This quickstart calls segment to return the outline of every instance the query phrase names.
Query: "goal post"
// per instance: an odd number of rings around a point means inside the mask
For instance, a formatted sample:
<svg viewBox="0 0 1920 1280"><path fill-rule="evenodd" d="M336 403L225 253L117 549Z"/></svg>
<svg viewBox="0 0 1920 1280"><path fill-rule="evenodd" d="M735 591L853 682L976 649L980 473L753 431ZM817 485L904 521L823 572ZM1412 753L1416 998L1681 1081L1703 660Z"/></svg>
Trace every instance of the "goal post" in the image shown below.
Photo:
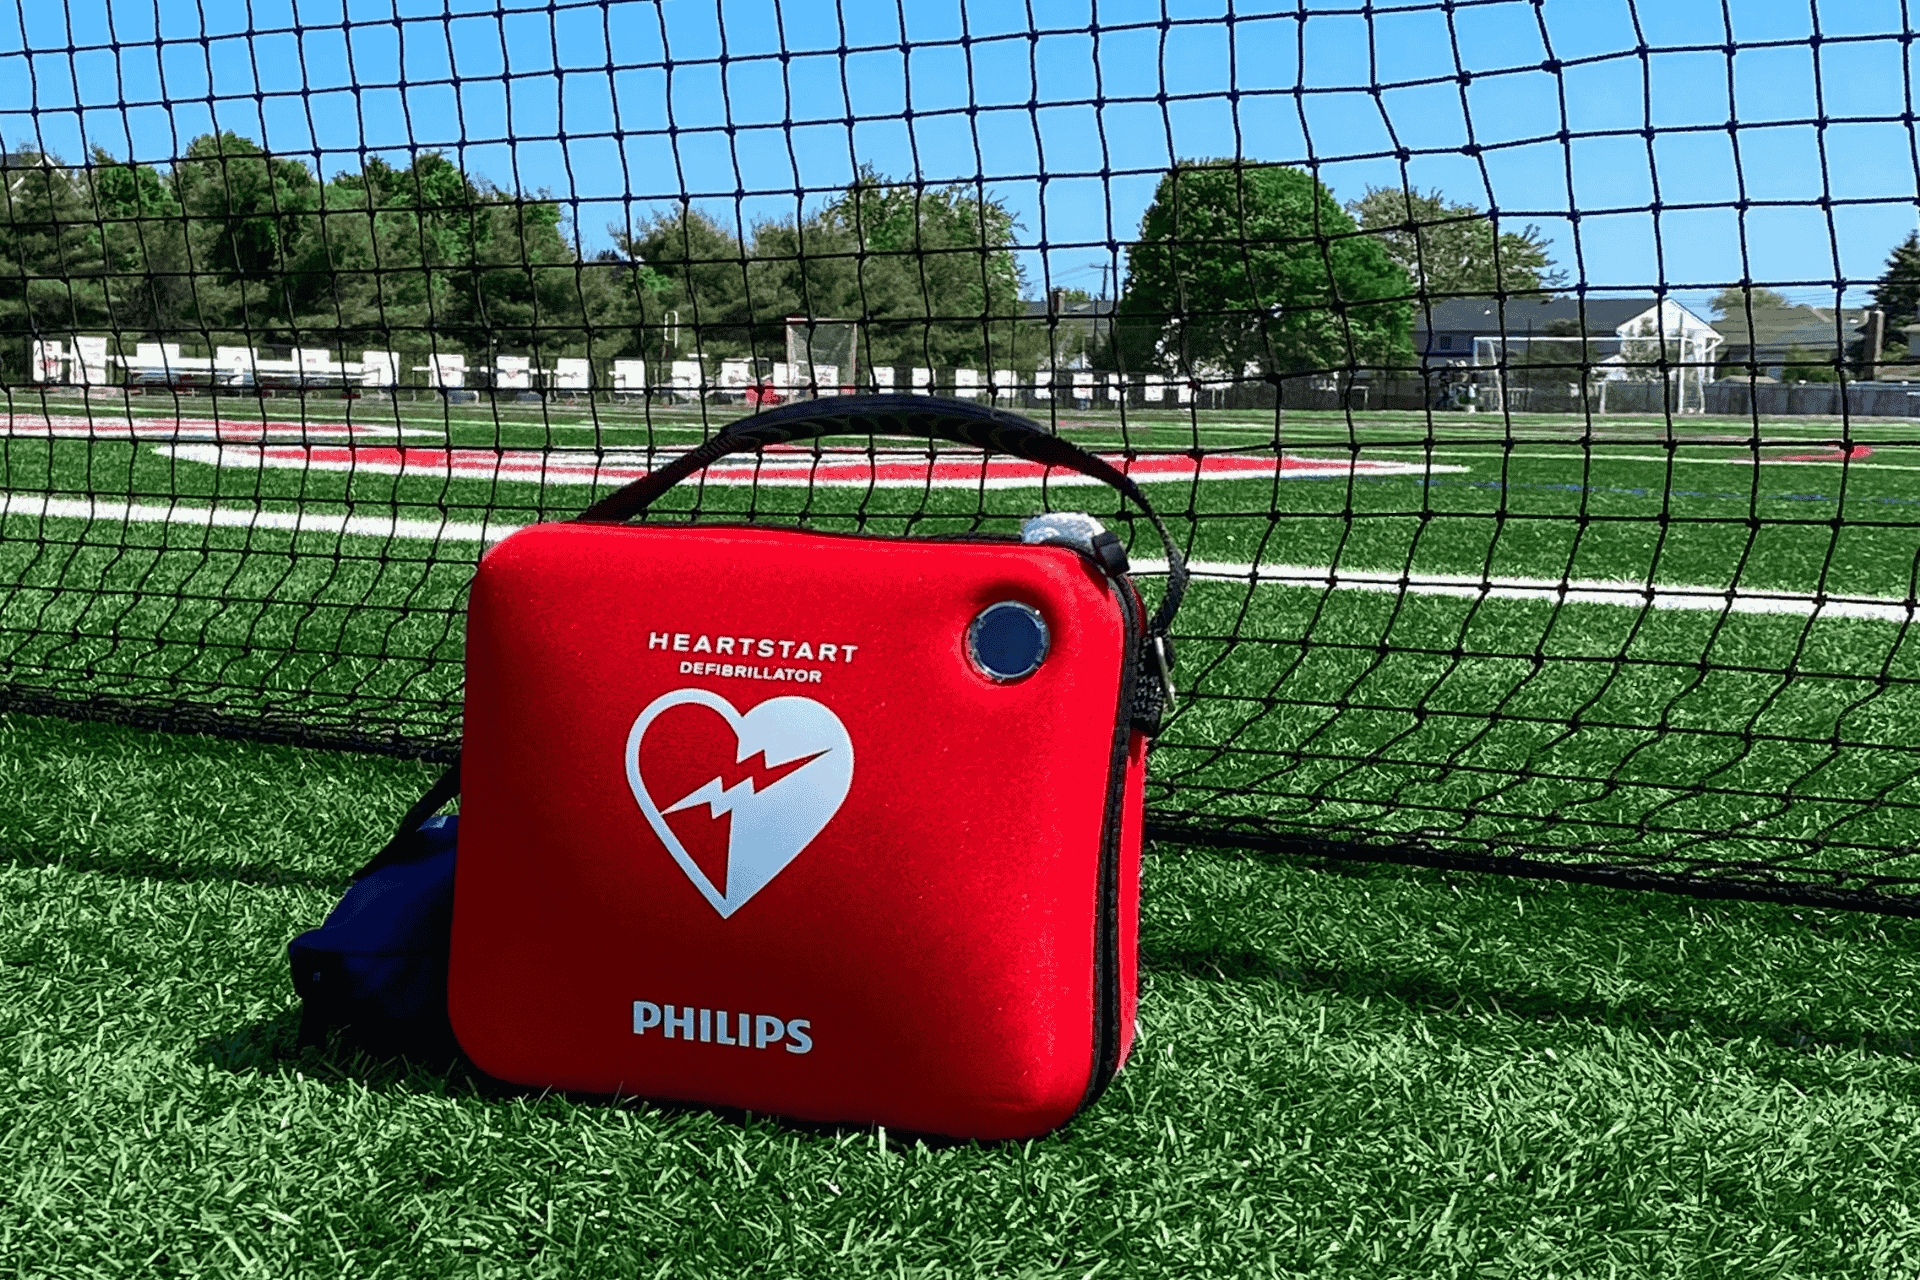
<svg viewBox="0 0 1920 1280"><path fill-rule="evenodd" d="M1717 340L1693 332L1663 336L1476 336L1472 366L1476 406L1480 411L1503 412L1597 414L1621 412L1703 413Z"/></svg>
<svg viewBox="0 0 1920 1280"><path fill-rule="evenodd" d="M790 316L785 320L785 362L791 386L780 389L792 396L834 395L858 386L856 376L858 323L851 320Z"/></svg>

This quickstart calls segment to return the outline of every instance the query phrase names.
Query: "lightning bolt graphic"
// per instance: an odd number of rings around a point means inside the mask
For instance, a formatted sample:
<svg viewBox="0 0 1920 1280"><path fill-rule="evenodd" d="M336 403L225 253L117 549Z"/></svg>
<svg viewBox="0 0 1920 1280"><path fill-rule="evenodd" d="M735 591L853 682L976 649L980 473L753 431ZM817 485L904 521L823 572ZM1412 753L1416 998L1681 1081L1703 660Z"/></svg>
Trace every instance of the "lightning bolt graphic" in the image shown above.
<svg viewBox="0 0 1920 1280"><path fill-rule="evenodd" d="M713 819L732 811L743 801L766 789L810 762L828 753L824 750L775 766L768 765L764 749L735 766L745 771L737 782L728 783L726 770L661 812L674 813L706 803Z"/></svg>

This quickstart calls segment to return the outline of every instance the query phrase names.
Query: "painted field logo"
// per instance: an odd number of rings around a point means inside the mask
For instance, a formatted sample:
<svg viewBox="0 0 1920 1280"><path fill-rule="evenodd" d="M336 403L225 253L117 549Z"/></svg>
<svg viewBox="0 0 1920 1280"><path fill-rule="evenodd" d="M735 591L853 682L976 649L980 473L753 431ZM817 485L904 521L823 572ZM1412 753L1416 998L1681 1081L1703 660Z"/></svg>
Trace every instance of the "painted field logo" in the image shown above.
<svg viewBox="0 0 1920 1280"><path fill-rule="evenodd" d="M682 688L657 697L635 720L625 746L625 764L630 787L647 822L697 890L723 918L729 917L785 869L834 817L850 789L854 765L853 747L843 724L831 710L813 699L795 696L775 697L740 713L725 698L702 688Z"/></svg>

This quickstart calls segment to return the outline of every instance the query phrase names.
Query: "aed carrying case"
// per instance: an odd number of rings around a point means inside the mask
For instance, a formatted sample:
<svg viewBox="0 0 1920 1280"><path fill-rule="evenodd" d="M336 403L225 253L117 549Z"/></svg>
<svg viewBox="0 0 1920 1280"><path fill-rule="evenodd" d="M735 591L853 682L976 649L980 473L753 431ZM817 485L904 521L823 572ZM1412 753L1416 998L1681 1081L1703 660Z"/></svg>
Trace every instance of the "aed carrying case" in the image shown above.
<svg viewBox="0 0 1920 1280"><path fill-rule="evenodd" d="M869 396L800 403L747 418L572 520L519 530L484 555L471 591L448 1006L458 1044L482 1071L520 1085L714 1105L813 1121L880 1124L912 1132L998 1140L1046 1133L1096 1098L1126 1059L1134 1032L1139 868L1147 746L1171 700L1169 626L1185 583L1183 559L1140 491L1119 469L1011 413L919 396ZM1010 537L875 537L753 525L628 523L669 488L725 456L834 434L944 438L1096 478L1135 502L1166 542L1168 589L1149 618L1113 534L1034 545ZM448 785L409 815L416 823L447 797Z"/></svg>

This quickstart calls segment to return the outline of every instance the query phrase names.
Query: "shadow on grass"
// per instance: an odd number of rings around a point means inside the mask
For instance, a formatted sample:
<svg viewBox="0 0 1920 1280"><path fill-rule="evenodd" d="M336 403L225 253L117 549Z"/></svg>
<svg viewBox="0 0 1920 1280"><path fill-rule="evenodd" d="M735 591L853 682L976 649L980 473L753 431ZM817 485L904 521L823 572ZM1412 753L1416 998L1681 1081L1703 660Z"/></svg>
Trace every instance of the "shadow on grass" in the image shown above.
<svg viewBox="0 0 1920 1280"><path fill-rule="evenodd" d="M523 1087L488 1076L459 1053L412 1058L368 1052L331 1033L322 1046L299 1046L300 1010L295 1006L198 1043L193 1060L233 1074L288 1077L297 1072L307 1078L351 1080L375 1092L393 1092L435 1097L466 1096L488 1102L555 1101L568 1105L642 1108L670 1117L711 1119L722 1124L743 1127L769 1126L797 1134L833 1138L849 1134L872 1135L877 1129L869 1124L811 1122L720 1106ZM888 1129L888 1140L923 1144L932 1149L974 1145L990 1149L1019 1143L983 1142Z"/></svg>
<svg viewBox="0 0 1920 1280"><path fill-rule="evenodd" d="M278 868L183 860L146 852L114 852L76 847L63 849L0 847L0 866L30 869L55 867L131 880L153 880L185 884L223 882L268 888L287 887L345 889L350 870L326 874Z"/></svg>
<svg viewBox="0 0 1920 1280"><path fill-rule="evenodd" d="M300 1012L297 1004L271 1016L199 1041L194 1060L234 1074L289 1075L296 1071L308 1077L352 1079L372 1088L441 1095L469 1090L509 1096L517 1091L480 1073L455 1052L428 1054L413 1058L369 1052L333 1033L321 1046L299 1045Z"/></svg>
<svg viewBox="0 0 1920 1280"><path fill-rule="evenodd" d="M1382 997L1422 1012L1455 1016L1481 1012L1517 1021L1545 1022L1570 1021L1657 1034L1690 1029L1722 1042L1764 1040L1790 1050L1832 1049L1912 1060L1920 1051L1920 1029L1863 1032L1823 1029L1799 1019L1746 1018L1720 1011L1687 1010L1641 1000L1611 1001L1532 989L1522 990L1495 984L1447 982L1418 972L1399 973L1343 966L1323 967L1286 965L1256 951L1146 946L1142 954L1142 969L1234 983L1270 982L1300 991L1358 999Z"/></svg>

